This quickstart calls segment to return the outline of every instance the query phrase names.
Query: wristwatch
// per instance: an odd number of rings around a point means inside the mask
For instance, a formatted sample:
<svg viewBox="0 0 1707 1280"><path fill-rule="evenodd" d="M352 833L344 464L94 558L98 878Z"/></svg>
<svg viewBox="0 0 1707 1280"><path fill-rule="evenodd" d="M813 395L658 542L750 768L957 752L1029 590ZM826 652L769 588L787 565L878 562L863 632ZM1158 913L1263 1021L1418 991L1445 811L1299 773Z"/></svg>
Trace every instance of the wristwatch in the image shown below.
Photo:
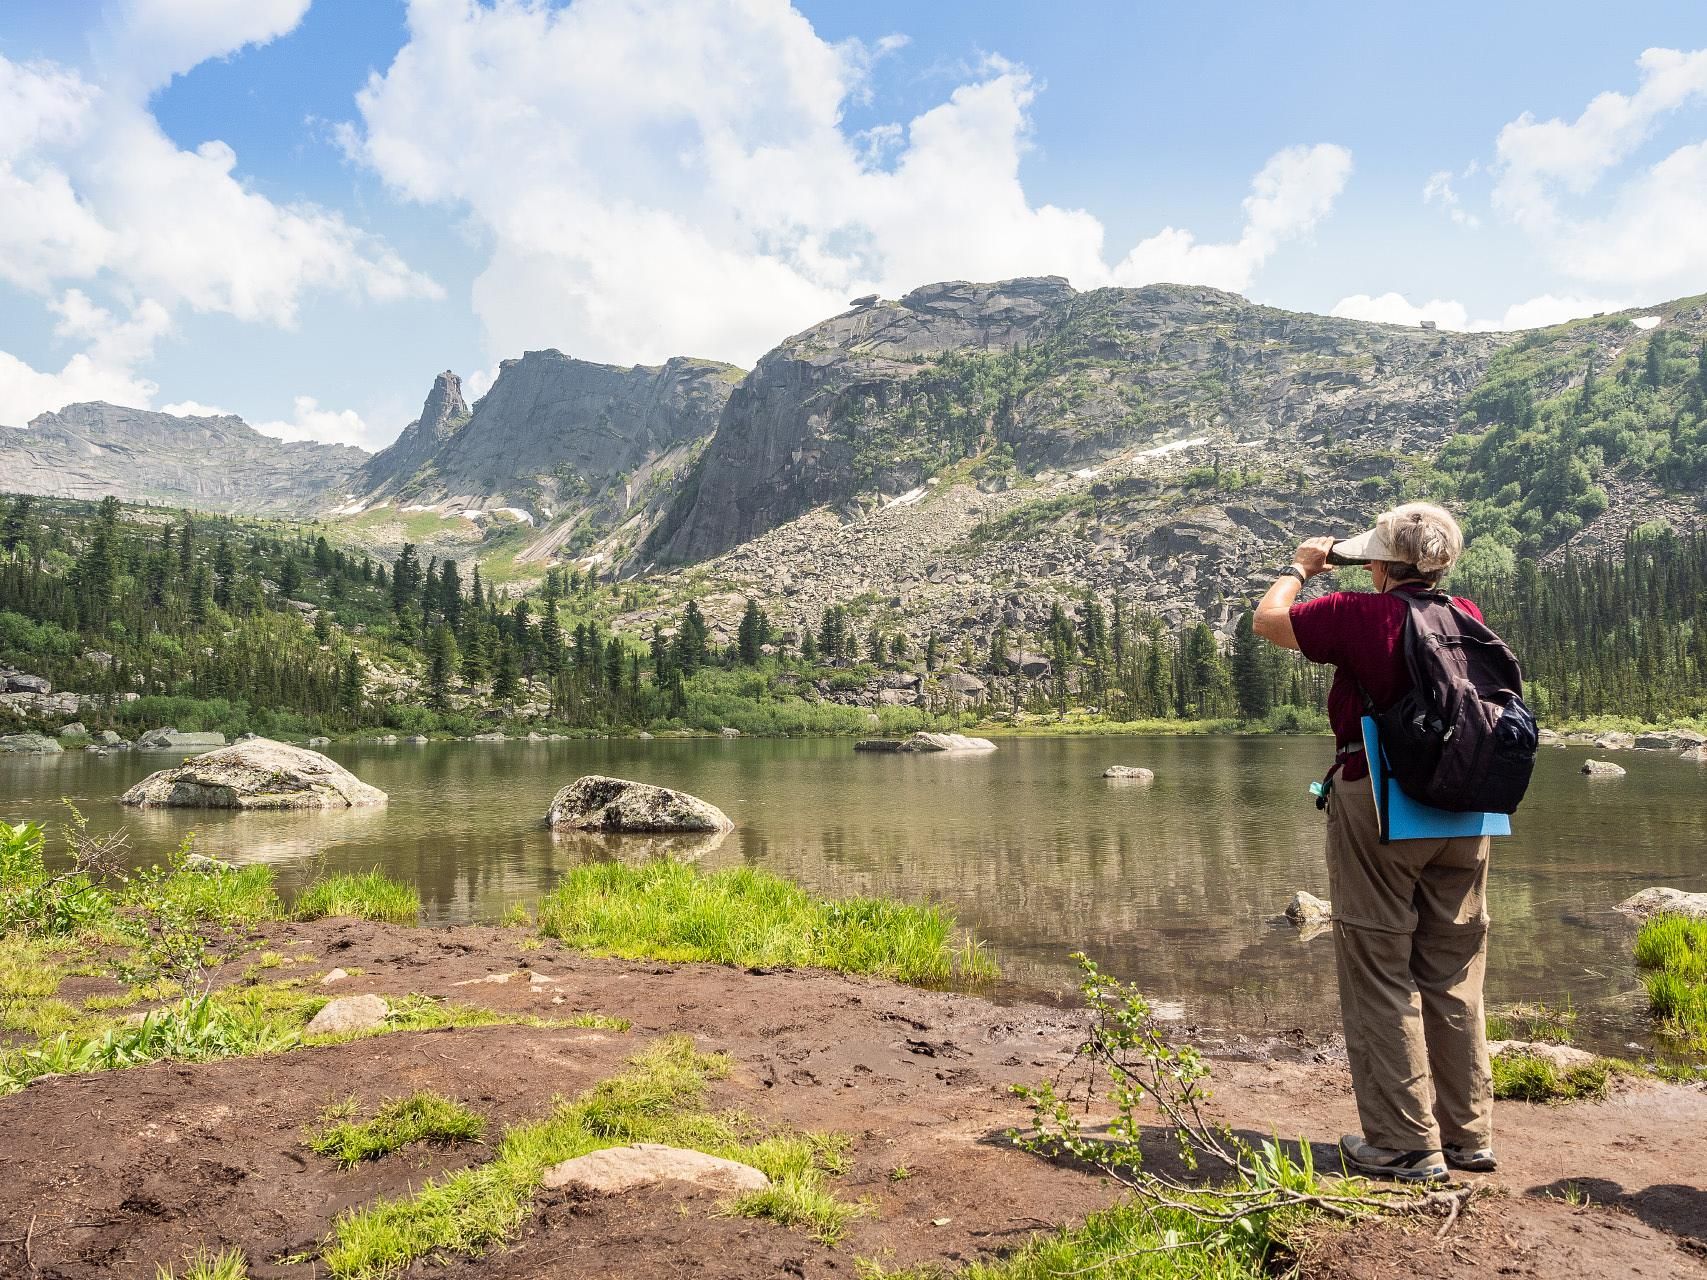
<svg viewBox="0 0 1707 1280"><path fill-rule="evenodd" d="M1290 576L1294 577L1302 584L1306 583L1307 579L1303 571L1295 564L1289 564L1278 572L1277 577L1282 576Z"/></svg>

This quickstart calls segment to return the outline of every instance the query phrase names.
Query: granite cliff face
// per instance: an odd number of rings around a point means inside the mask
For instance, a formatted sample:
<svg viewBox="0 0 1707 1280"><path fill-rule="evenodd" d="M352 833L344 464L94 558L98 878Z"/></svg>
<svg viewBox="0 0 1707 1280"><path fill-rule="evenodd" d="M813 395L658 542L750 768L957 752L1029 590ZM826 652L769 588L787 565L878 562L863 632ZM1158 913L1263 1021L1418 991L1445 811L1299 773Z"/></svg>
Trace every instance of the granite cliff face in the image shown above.
<svg viewBox="0 0 1707 1280"><path fill-rule="evenodd" d="M0 427L0 491L86 499L115 495L129 501L149 501L221 513L312 515L352 487L368 454L354 447L312 443L285 443L254 430L237 417L184 417L94 402L70 405L58 412L39 415L26 429Z"/></svg>
<svg viewBox="0 0 1707 1280"><path fill-rule="evenodd" d="M712 442L648 548L663 561L692 562L727 550L818 506L848 503L863 494L904 494L963 459L974 459L982 488L1002 487L1004 473L1088 466L1144 447L1209 433L1229 444L1344 441L1408 451L1436 446L1449 431L1461 397L1509 335L1445 333L1281 311L1209 288L1165 285L1078 293L1058 277L982 285L954 282L926 286L897 301L869 300L786 341L765 357L732 396Z"/></svg>
<svg viewBox="0 0 1707 1280"><path fill-rule="evenodd" d="M391 446L370 461L362 473L369 500L389 498L408 504L444 504L474 508L517 507L546 520L579 506L608 505L625 510L663 463L709 436L742 370L711 362L677 357L658 367L623 368L587 362L547 349L502 362L496 382L469 411L454 373L440 374L419 418Z"/></svg>

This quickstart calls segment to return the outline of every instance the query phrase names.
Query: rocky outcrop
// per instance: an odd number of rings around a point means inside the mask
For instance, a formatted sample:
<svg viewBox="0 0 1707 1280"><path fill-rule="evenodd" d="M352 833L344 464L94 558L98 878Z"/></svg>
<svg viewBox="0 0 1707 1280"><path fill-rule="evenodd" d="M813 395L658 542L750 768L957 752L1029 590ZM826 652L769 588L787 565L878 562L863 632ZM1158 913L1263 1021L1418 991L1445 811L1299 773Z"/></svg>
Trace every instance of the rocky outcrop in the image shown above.
<svg viewBox="0 0 1707 1280"><path fill-rule="evenodd" d="M9 668L0 668L0 693L15 693L48 694L52 692L52 685L46 678Z"/></svg>
<svg viewBox="0 0 1707 1280"><path fill-rule="evenodd" d="M23 733L0 736L0 753L25 754L54 754L62 751L62 745L53 738L34 733Z"/></svg>
<svg viewBox="0 0 1707 1280"><path fill-rule="evenodd" d="M969 454L996 438L1023 470L1090 467L1111 455L1212 428L1231 445L1248 438L1367 440L1400 449L1437 444L1453 430L1461 395L1508 336L1435 332L1279 311L1206 287L1166 285L1077 293L1063 278L1045 277L981 284L946 282L851 310L791 338L766 355L731 398L697 472L652 540L652 549L669 561L694 561L724 551L821 505L842 505L862 494L910 495L942 465L944 447ZM1208 404L1203 389L1212 383L1225 391Z"/></svg>
<svg viewBox="0 0 1707 1280"><path fill-rule="evenodd" d="M386 804L387 796L320 753L267 739L255 738L194 757L180 765L153 773L121 796L122 804L141 807L163 806L220 809L335 809Z"/></svg>
<svg viewBox="0 0 1707 1280"><path fill-rule="evenodd" d="M1590 1052L1567 1045L1533 1041L1489 1041L1488 1048L1490 1058L1511 1058L1527 1057L1547 1062L1559 1071L1569 1071L1578 1067L1591 1065L1597 1061L1596 1056Z"/></svg>
<svg viewBox="0 0 1707 1280"><path fill-rule="evenodd" d="M597 1193L618 1194L661 1183L686 1183L729 1195L764 1189L771 1184L766 1174L750 1165L696 1151L647 1142L628 1146L607 1148L555 1164L545 1171L540 1185L551 1190L575 1186Z"/></svg>
<svg viewBox="0 0 1707 1280"><path fill-rule="evenodd" d="M598 775L587 775L558 791L545 817L549 828L620 833L725 832L734 828L730 819L716 806L689 794L644 783Z"/></svg>
<svg viewBox="0 0 1707 1280"><path fill-rule="evenodd" d="M1616 910L1642 920L1661 914L1678 914L1707 919L1707 892L1686 892L1667 887L1649 887L1618 904Z"/></svg>
<svg viewBox="0 0 1707 1280"><path fill-rule="evenodd" d="M916 732L905 738L893 739L869 739L857 741L854 745L854 751L874 753L940 753L944 752L971 753L996 751L996 745L988 739L968 736L955 733Z"/></svg>
<svg viewBox="0 0 1707 1280"><path fill-rule="evenodd" d="M1623 777L1627 772L1624 768L1613 763L1591 759L1586 761L1582 766L1580 772L1591 777Z"/></svg>
<svg viewBox="0 0 1707 1280"><path fill-rule="evenodd" d="M95 402L75 404L34 418L26 429L0 428L0 474L8 491L93 500L108 496L222 513L312 515L350 487L369 455L355 447L314 443L286 443L256 431L235 416L185 417Z"/></svg>
<svg viewBox="0 0 1707 1280"><path fill-rule="evenodd" d="M486 509L515 506L543 522L566 511L599 508L609 515L626 513L660 462L709 436L742 370L715 362L678 356L660 366L623 368L575 359L555 350L542 350L502 362L497 380L470 411L454 374L441 373L416 422L364 468L362 479L369 501L388 497L407 504L447 504Z"/></svg>

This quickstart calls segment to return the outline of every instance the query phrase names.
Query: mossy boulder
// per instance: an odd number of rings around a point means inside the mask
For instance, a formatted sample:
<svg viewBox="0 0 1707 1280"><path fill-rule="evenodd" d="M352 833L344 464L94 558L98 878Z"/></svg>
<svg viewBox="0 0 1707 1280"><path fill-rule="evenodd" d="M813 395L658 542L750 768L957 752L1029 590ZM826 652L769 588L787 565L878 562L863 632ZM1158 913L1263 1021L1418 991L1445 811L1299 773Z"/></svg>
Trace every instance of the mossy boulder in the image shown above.
<svg viewBox="0 0 1707 1280"><path fill-rule="evenodd" d="M153 773L122 795L122 804L141 807L180 807L222 809L335 809L386 804L386 793L366 783L329 758L317 752L263 738L254 738L196 756L179 765Z"/></svg>

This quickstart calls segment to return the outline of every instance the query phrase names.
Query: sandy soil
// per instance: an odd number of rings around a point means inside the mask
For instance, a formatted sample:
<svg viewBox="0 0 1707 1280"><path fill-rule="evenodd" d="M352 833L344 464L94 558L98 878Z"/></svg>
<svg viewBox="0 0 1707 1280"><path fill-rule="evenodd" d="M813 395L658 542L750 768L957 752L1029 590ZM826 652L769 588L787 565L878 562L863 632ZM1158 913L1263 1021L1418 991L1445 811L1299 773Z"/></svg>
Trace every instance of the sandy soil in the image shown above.
<svg viewBox="0 0 1707 1280"><path fill-rule="evenodd" d="M0 1102L6 1173L0 1181L0 1275L26 1277L151 1276L198 1244L243 1247L256 1277L313 1277L314 1265L272 1261L313 1247L341 1211L484 1156L485 1147L413 1150L347 1172L308 1152L302 1136L326 1107L354 1095L363 1107L427 1086L460 1099L489 1118L490 1131L547 1113L554 1097L590 1087L654 1034L685 1030L738 1063L710 1100L780 1125L852 1134L851 1171L836 1181L843 1198L868 1197L874 1209L833 1249L770 1223L717 1217L715 1198L663 1187L613 1198L546 1192L512 1248L443 1268L452 1277L853 1276L856 1258L947 1265L1002 1255L1035 1231L1070 1222L1115 1198L1104 1180L1016 1152L1002 1135L1025 1117L1007 1087L1044 1078L1069 1056L1080 1022L1072 1013L819 973L748 973L710 966L663 966L588 959L554 945L523 951L524 932L480 927L416 930L337 921L271 927L268 945L316 959L299 973L360 967L335 993L419 993L544 1016L593 1011L632 1019L632 1032L494 1027L400 1034L273 1057L45 1080ZM1317 1232L1305 1244L1305 1274L1322 1277L1707 1276L1707 1091L1635 1082L1604 1103L1555 1108L1503 1103L1498 1115L1501 1171L1444 1236L1433 1218ZM1336 1136L1356 1127L1346 1073L1331 1047L1274 1046L1215 1059L1215 1112L1239 1130L1306 1136L1329 1168ZM552 983L456 984L521 968L552 977Z"/></svg>

